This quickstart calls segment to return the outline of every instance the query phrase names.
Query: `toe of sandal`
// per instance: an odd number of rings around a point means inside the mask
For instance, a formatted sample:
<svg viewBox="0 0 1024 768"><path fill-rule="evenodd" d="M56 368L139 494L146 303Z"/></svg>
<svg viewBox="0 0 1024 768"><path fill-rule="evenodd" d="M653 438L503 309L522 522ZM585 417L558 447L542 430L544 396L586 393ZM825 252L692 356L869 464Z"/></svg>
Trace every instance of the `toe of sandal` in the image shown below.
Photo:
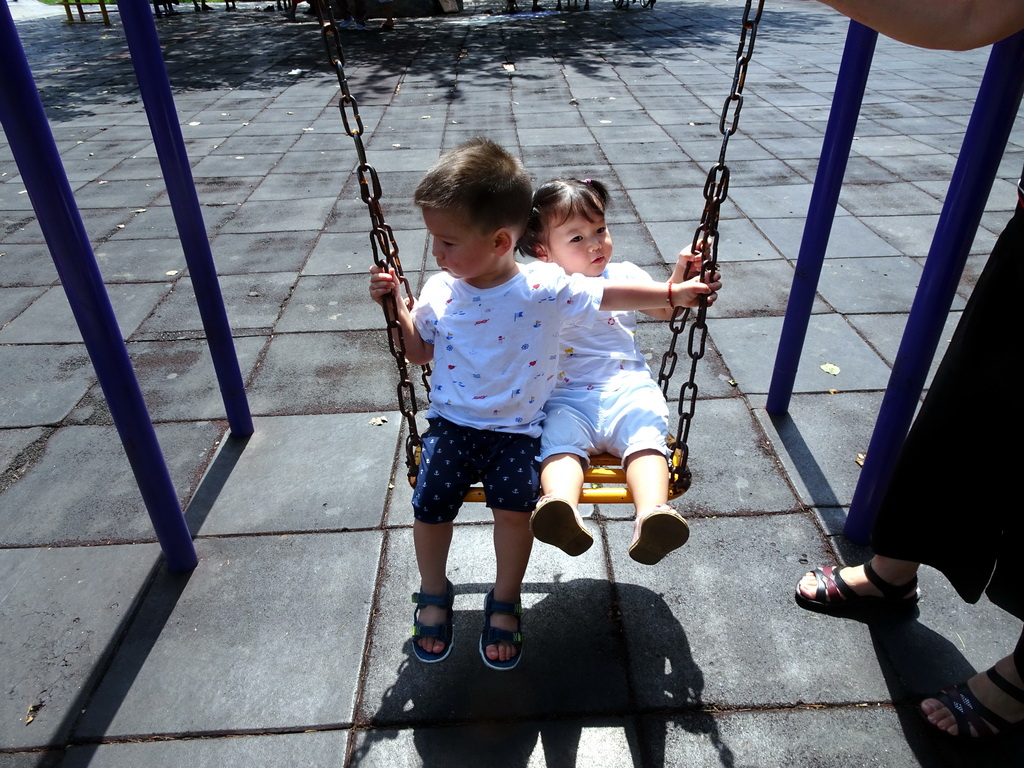
<svg viewBox="0 0 1024 768"><path fill-rule="evenodd" d="M412 646L414 655L421 661L425 663L435 663L445 660L452 650L454 638L453 628L454 612L453 608L454 596L454 589L451 582L447 581L446 593L442 595L432 595L421 592L413 593L412 600L416 605L413 622L412 637ZM422 608L427 606L434 606L444 608L447 612L448 619L439 625L424 625L419 620L419 613ZM445 643L445 647L440 652L430 652L423 648L417 641L422 638L434 638Z"/></svg>
<svg viewBox="0 0 1024 768"><path fill-rule="evenodd" d="M827 566L817 568L810 572L816 577L816 589L814 597L808 597L802 593L798 583L795 593L795 600L803 608L822 613L837 614L862 610L875 611L905 611L913 608L921 597L916 576L906 584L894 585L882 579L873 568L870 560L864 563L865 576L883 594L879 595L860 595L844 581L840 573L842 566Z"/></svg>
<svg viewBox="0 0 1024 768"><path fill-rule="evenodd" d="M546 495L540 499L531 516L530 524L534 537L541 542L557 547L571 556L580 556L592 546L594 539L588 530L584 527L575 507L567 500Z"/></svg>
<svg viewBox="0 0 1024 768"><path fill-rule="evenodd" d="M661 505L638 522L639 531L628 552L632 559L646 565L654 565L661 561L666 555L684 545L689 537L689 528L684 518L668 505Z"/></svg>
<svg viewBox="0 0 1024 768"><path fill-rule="evenodd" d="M492 589L485 598L485 611L484 623L480 638L479 649L481 657L485 665L492 669L500 671L506 671L516 668L522 656L522 647L523 637L521 631L521 618L522 610L521 603L512 603L494 600ZM493 613L502 613L515 616L520 624L520 631L511 631L497 628L491 626L490 620ZM516 655L505 661L489 659L486 653L487 647L505 642L511 644L516 650Z"/></svg>

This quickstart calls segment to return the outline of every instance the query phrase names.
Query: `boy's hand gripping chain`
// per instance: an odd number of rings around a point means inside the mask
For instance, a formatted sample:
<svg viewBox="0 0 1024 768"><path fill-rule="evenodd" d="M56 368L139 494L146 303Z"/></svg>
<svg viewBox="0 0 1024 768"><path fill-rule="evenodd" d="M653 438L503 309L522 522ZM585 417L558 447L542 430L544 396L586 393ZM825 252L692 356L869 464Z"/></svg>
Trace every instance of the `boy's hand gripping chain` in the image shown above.
<svg viewBox="0 0 1024 768"><path fill-rule="evenodd" d="M718 247L718 225L721 205L727 198L730 173L725 161L729 138L737 131L743 102L743 91L748 65L752 56L757 30L765 0L757 0L755 13L751 13L753 0L746 0L731 92L725 102L720 120L719 130L723 137L718 162L710 169L703 191L705 206L700 223L693 236L692 247L695 251L701 244L705 252L700 277L717 273ZM691 475L687 465L689 452L687 439L696 404L697 388L695 381L698 361L704 356L707 336L706 316L707 306L706 297L701 296L689 334L687 354L690 358L689 378L680 388L678 403L679 418L673 448L669 494L674 497L684 493L690 485ZM669 384L678 360L676 345L690 315L691 309L676 308L670 323L672 334L670 345L663 357L658 377L659 385L667 399Z"/></svg>

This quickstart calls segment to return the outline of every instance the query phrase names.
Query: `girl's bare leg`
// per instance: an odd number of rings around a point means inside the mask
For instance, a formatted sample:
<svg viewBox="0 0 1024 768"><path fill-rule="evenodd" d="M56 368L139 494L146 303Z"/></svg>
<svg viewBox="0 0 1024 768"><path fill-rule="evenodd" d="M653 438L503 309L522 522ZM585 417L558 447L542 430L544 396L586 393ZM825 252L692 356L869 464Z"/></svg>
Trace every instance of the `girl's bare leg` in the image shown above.
<svg viewBox="0 0 1024 768"><path fill-rule="evenodd" d="M630 455L627 459L625 468L626 472L627 484L633 497L638 519L650 513L655 507L667 503L668 495L669 469L664 454L654 450L642 450Z"/></svg>
<svg viewBox="0 0 1024 768"><path fill-rule="evenodd" d="M453 523L425 523L415 519L413 527L414 545L420 577L420 592L433 595L445 595L447 588L446 566L453 533ZM438 606L428 606L420 608L419 621L426 626L439 626L448 619L447 610ZM445 643L437 638L419 638L416 643L428 653L439 653L444 650Z"/></svg>
<svg viewBox="0 0 1024 768"><path fill-rule="evenodd" d="M544 459L541 470L541 482L543 494L565 499L576 506L583 486L584 478L583 466L579 457L573 454L556 454Z"/></svg>

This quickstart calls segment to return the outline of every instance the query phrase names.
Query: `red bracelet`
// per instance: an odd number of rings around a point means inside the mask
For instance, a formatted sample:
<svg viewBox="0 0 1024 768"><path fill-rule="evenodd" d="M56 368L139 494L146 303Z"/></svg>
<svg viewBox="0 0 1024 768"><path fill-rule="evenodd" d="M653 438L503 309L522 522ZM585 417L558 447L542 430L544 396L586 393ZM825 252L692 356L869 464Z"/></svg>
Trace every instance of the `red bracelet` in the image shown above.
<svg viewBox="0 0 1024 768"><path fill-rule="evenodd" d="M672 290L673 282L668 280L668 286L667 301L670 307L674 309L672 299Z"/></svg>

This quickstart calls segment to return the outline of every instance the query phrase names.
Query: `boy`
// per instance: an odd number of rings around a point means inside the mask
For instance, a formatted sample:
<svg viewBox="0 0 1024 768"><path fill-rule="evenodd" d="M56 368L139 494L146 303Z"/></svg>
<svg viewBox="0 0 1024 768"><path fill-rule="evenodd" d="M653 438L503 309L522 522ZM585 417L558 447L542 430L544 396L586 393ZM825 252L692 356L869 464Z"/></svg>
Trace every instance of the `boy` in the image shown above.
<svg viewBox="0 0 1024 768"><path fill-rule="evenodd" d="M536 463L543 404L552 390L557 369L559 327L601 309L633 309L696 304L698 294L717 291L717 283L620 283L567 276L558 266L540 263L521 265L514 260L515 247L526 226L532 203L532 185L521 163L488 139L474 139L443 155L417 187L414 197L433 240L432 252L442 273L429 279L411 311L403 299L396 302L408 360L421 365L433 361L431 402L415 494L413 535L421 586L415 600L413 652L424 663L443 661L452 649L453 588L445 573L454 520L467 487L481 478L494 519L496 580L485 601L485 618L478 648L485 665L498 670L514 669L522 655L520 591L533 542L528 520L536 502L539 481ZM372 267L370 295L379 304L389 292L401 297L394 275Z"/></svg>

